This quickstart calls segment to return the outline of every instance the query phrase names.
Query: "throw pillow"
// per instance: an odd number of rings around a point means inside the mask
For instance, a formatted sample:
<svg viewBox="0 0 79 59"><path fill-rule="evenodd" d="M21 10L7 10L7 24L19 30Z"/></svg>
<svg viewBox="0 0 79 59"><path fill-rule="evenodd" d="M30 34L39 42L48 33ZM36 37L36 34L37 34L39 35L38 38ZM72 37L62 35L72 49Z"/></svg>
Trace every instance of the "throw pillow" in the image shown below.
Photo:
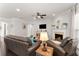
<svg viewBox="0 0 79 59"><path fill-rule="evenodd" d="M36 42L35 38L33 36L31 39L32 44L33 46Z"/></svg>

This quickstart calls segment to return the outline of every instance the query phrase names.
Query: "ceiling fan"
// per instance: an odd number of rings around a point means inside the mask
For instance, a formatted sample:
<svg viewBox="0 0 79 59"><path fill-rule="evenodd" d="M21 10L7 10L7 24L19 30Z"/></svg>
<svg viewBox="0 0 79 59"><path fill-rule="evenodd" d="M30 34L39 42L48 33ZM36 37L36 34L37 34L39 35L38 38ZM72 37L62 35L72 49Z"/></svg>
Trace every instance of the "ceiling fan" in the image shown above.
<svg viewBox="0 0 79 59"><path fill-rule="evenodd" d="M36 15L33 16L37 19L43 19L44 17L45 15L46 17L46 14L42 14L38 12L37 11Z"/></svg>

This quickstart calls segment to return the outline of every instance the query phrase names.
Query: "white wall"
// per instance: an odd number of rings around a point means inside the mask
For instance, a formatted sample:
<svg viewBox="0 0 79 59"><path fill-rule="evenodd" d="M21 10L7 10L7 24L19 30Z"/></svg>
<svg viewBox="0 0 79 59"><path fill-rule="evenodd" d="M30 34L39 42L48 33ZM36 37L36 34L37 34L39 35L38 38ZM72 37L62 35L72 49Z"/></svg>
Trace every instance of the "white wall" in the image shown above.
<svg viewBox="0 0 79 59"><path fill-rule="evenodd" d="M0 18L0 21L4 21L3 22L7 23L7 31L8 29L7 34L11 34L19 36L23 36L26 37L32 34L32 35L36 35L34 34L38 31L40 31L39 28L39 24L47 24L47 29L50 40L51 38L51 24L54 22L50 21L54 19L47 19L37 20L31 19L33 20L28 20L24 21L23 19L15 18ZM23 29L23 25L25 24L26 25L26 29ZM29 24L30 25L32 25L32 27L28 29Z"/></svg>
<svg viewBox="0 0 79 59"><path fill-rule="evenodd" d="M23 28L24 24L26 27L26 21L25 23L22 19L14 18L12 19L10 20L12 20L11 23L8 24L8 30L11 30L7 33L19 36L25 36L26 38L27 34L27 28Z"/></svg>
<svg viewBox="0 0 79 59"><path fill-rule="evenodd" d="M57 22L55 21L60 20L60 27L61 29L55 29L51 30L53 31L52 35L53 33L53 40L55 38L54 33L55 32L64 32L64 37L63 35L64 38L68 36L71 36L71 28L72 30L71 25L72 21L71 23L72 19L72 10L71 9L67 9L69 10L65 10L64 12L58 14L58 16L56 16L55 20L54 18L54 24L57 25ZM62 26L61 27L62 23L68 23L67 29L62 29Z"/></svg>
<svg viewBox="0 0 79 59"><path fill-rule="evenodd" d="M27 34L27 29L25 28L24 30L23 26L26 25L26 21L25 23L22 19L16 18L0 18L0 21L4 21L3 22L7 23L7 33L8 35L11 34L19 36L25 36L26 38Z"/></svg>
<svg viewBox="0 0 79 59"><path fill-rule="evenodd" d="M73 33L72 32L72 22L73 18L72 20L73 14L72 16L73 12L72 9L73 11L73 7L71 8L66 10L62 12L55 16L56 17L51 19L47 18L49 19L38 20L34 20L34 19L26 21L29 23L27 24L32 24L33 28L32 30L32 34L36 33L36 31L39 31L39 26L38 28L39 24L47 24L47 29L49 37L49 39L54 39L55 38L54 33L57 32L64 32L64 38L70 36L71 38ZM52 29L52 25L55 24L53 25L57 25L57 22L55 21L60 20L61 24L59 25L61 26L61 28L63 27L60 25L63 23L68 23L67 29L56 29Z"/></svg>
<svg viewBox="0 0 79 59"><path fill-rule="evenodd" d="M30 23L33 27L32 28L32 33L34 36L36 32L40 32L39 25L42 24L46 24L47 26L47 30L49 38L50 40L52 38L51 35L52 37L51 32L52 34L51 30L51 26L53 22L51 21L54 19L40 19L42 20L35 19L37 20L31 19L33 20L29 20L27 21L29 25Z"/></svg>

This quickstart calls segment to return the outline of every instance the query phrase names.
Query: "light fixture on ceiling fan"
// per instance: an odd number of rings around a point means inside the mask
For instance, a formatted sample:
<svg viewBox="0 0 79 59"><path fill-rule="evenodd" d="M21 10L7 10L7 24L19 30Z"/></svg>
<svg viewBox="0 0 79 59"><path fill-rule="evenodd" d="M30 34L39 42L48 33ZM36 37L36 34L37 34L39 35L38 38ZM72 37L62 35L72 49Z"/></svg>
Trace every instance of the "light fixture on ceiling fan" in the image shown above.
<svg viewBox="0 0 79 59"><path fill-rule="evenodd" d="M36 15L32 15L34 19L43 19L44 17L45 15L46 17L46 14L42 14L38 12L37 11Z"/></svg>

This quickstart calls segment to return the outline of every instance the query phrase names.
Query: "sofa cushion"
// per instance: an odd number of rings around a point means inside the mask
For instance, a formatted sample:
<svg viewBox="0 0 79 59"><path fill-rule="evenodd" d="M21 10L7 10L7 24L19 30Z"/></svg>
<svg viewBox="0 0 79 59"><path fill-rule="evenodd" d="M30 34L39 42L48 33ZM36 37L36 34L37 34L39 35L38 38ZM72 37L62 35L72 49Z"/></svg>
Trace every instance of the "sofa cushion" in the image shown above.
<svg viewBox="0 0 79 59"><path fill-rule="evenodd" d="M30 38L32 45L33 45L37 42L35 38Z"/></svg>
<svg viewBox="0 0 79 59"><path fill-rule="evenodd" d="M62 44L61 43L60 41L53 40L49 40L58 45Z"/></svg>
<svg viewBox="0 0 79 59"><path fill-rule="evenodd" d="M58 45L60 45L62 43L59 41L52 41Z"/></svg>

